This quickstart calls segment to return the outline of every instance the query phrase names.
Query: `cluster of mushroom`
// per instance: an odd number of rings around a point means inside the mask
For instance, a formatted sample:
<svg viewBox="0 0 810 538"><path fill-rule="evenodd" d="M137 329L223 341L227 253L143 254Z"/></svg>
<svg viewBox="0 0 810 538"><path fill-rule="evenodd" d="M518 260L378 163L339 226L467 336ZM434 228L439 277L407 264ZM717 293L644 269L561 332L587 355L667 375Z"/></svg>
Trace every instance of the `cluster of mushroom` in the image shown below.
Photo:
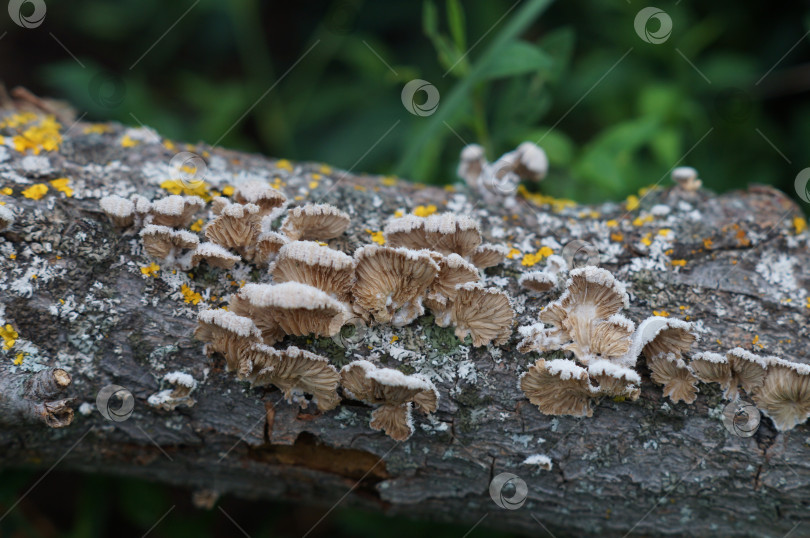
<svg viewBox="0 0 810 538"><path fill-rule="evenodd" d="M519 385L526 395L544 414L559 415L592 416L592 398L603 396L638 399L641 378L635 369L638 356L643 355L654 382L663 386L663 393L674 402L693 403L696 398L698 381L720 384L727 399L738 400L741 388L752 397L758 408L771 418L779 431L791 429L810 418L810 366L773 357L759 356L740 348L732 349L724 355L711 352L689 353L698 338L693 324L682 320L657 316L647 318L636 328L634 323L619 313L629 303L625 287L606 270L590 266L571 270L564 293L540 312L540 323L520 328L523 339L517 349L522 352L538 351L542 353L558 350L572 353L573 359L537 360L520 378ZM548 269L544 276L534 275L521 281L531 289L545 291L554 286L546 284L554 275Z"/></svg>
<svg viewBox="0 0 810 538"><path fill-rule="evenodd" d="M492 195L507 195L515 192L521 180L540 181L545 178L548 170L548 159L543 149L531 142L524 142L514 150L506 153L493 163L487 161L483 147L476 144L467 145L462 150L457 173L459 177L465 181L470 188L487 198L492 198Z"/></svg>

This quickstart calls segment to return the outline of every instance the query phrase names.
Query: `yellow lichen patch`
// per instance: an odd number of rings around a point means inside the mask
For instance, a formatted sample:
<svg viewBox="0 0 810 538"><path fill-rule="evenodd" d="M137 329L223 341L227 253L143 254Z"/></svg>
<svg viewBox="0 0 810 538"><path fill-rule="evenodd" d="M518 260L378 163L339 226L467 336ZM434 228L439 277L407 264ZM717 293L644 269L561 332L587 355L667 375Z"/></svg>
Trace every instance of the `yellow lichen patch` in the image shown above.
<svg viewBox="0 0 810 538"><path fill-rule="evenodd" d="M640 204L640 201L637 195L629 195L626 199L626 208L628 211L632 211L638 208Z"/></svg>
<svg viewBox="0 0 810 538"><path fill-rule="evenodd" d="M1 194L9 196L13 194L13 189L9 187L5 187L1 189L0 188L0 192Z"/></svg>
<svg viewBox="0 0 810 538"><path fill-rule="evenodd" d="M51 186L56 190L63 193L68 197L73 197L73 189L69 185L70 180L67 178L59 178L50 181Z"/></svg>
<svg viewBox="0 0 810 538"><path fill-rule="evenodd" d="M155 277L156 278L161 267L153 262L150 265L141 267L140 270L143 275Z"/></svg>
<svg viewBox="0 0 810 538"><path fill-rule="evenodd" d="M658 230L658 235L665 237L669 235L671 233L671 229L665 229L667 228Z"/></svg>
<svg viewBox="0 0 810 538"><path fill-rule="evenodd" d="M737 223L732 226L735 231L735 237L737 241L740 246L750 246L751 241L748 237L746 232Z"/></svg>
<svg viewBox="0 0 810 538"><path fill-rule="evenodd" d="M190 229L195 232L200 232L202 229L203 225L203 221L202 219L198 219L193 223L191 224Z"/></svg>
<svg viewBox="0 0 810 538"><path fill-rule="evenodd" d="M704 238L703 240L703 244L704 248L708 250L709 249L711 248L713 244L713 240L710 238Z"/></svg>
<svg viewBox="0 0 810 538"><path fill-rule="evenodd" d="M292 165L289 160L283 159L276 161L276 166L277 168L286 170L292 173L293 169Z"/></svg>
<svg viewBox="0 0 810 538"><path fill-rule="evenodd" d="M559 199L538 193L530 193L523 185L519 185L517 191L523 198L538 206L547 205L551 206L554 212L561 212L563 209L575 207L578 205L573 200L563 199Z"/></svg>
<svg viewBox="0 0 810 538"><path fill-rule="evenodd" d="M805 219L801 217L794 217L793 221L793 225L795 229L796 234L801 234L807 227L807 223Z"/></svg>
<svg viewBox="0 0 810 538"><path fill-rule="evenodd" d="M671 316L670 315L667 311L663 310L657 311L659 310L654 310L653 313L654 316L667 317Z"/></svg>
<svg viewBox="0 0 810 538"><path fill-rule="evenodd" d="M652 243L652 241L650 237L650 234L644 234L646 235L642 237L641 242L646 246L650 246Z"/></svg>
<svg viewBox="0 0 810 538"><path fill-rule="evenodd" d="M638 227L642 226L647 223L651 222L654 218L650 215L645 215L647 216L640 216L635 218L632 222L633 225Z"/></svg>
<svg viewBox="0 0 810 538"><path fill-rule="evenodd" d="M97 123L99 124L93 124L83 127L83 134L103 134L108 133L112 131L112 129L109 125L105 124Z"/></svg>
<svg viewBox="0 0 810 538"><path fill-rule="evenodd" d="M47 185L41 183L35 184L26 189L22 191L23 196L35 200L39 200L47 193L48 189Z"/></svg>
<svg viewBox="0 0 810 538"><path fill-rule="evenodd" d="M326 165L322 165L319 167L319 171L321 174L328 175L332 173L332 169L330 166Z"/></svg>
<svg viewBox="0 0 810 538"><path fill-rule="evenodd" d="M399 340L399 337L395 335L394 334L391 338L390 343L392 344Z"/></svg>
<svg viewBox="0 0 810 538"><path fill-rule="evenodd" d="M397 183L397 179L394 177L390 176L386 176L381 178L380 182L385 186L390 186L388 187L395 186Z"/></svg>
<svg viewBox="0 0 810 538"><path fill-rule="evenodd" d="M15 345L17 338L18 340L19 335L16 330L15 331L11 324L7 324L0 328L0 336L3 340L3 350L8 350Z"/></svg>
<svg viewBox="0 0 810 538"><path fill-rule="evenodd" d="M529 253L524 255L521 261L521 265L528 266L532 266L547 257L553 254L553 250L547 246L542 246L537 252L533 253Z"/></svg>
<svg viewBox="0 0 810 538"><path fill-rule="evenodd" d="M21 365L23 361L25 356L25 352L21 352L19 353L18 353L13 361L13 364L17 366Z"/></svg>
<svg viewBox="0 0 810 538"><path fill-rule="evenodd" d="M455 192L456 190L455 186L453 185L445 185L444 188L445 191L451 192Z"/></svg>
<svg viewBox="0 0 810 538"><path fill-rule="evenodd" d="M671 265L676 266L678 266L682 267L686 265L686 260L682 259L678 259L680 260L673 260L671 261Z"/></svg>
<svg viewBox="0 0 810 538"><path fill-rule="evenodd" d="M371 240L376 243L380 245L385 245L385 239L382 231L373 231L369 229L364 230L371 236Z"/></svg>
<svg viewBox="0 0 810 538"><path fill-rule="evenodd" d="M418 217L425 217L429 216L433 214L437 211L437 207L431 204L426 206L422 205L417 206L414 210L413 214Z"/></svg>
<svg viewBox="0 0 810 538"><path fill-rule="evenodd" d="M611 233L610 236L611 240L615 242L620 242L624 240L624 235L621 233L616 232L618 233Z"/></svg>
<svg viewBox="0 0 810 538"><path fill-rule="evenodd" d="M521 251L515 248L511 248L507 254L506 257L509 259L513 259L517 256L521 255Z"/></svg>
<svg viewBox="0 0 810 538"><path fill-rule="evenodd" d="M222 190L222 195L225 196L232 196L234 192L234 187L230 185L226 185Z"/></svg>
<svg viewBox="0 0 810 538"><path fill-rule="evenodd" d="M400 209L395 211L394 216L397 218L404 216L404 211Z"/></svg>
<svg viewBox="0 0 810 538"><path fill-rule="evenodd" d="M168 140L164 140L163 142L163 146L167 149L171 151L173 151L176 149L176 145L172 141Z"/></svg>
<svg viewBox="0 0 810 538"><path fill-rule="evenodd" d="M752 341L752 346L760 346L758 347L763 348L765 347L764 345L759 343L759 336L757 335L756 334L754 338Z"/></svg>
<svg viewBox="0 0 810 538"><path fill-rule="evenodd" d="M282 181L280 177L275 177L271 185L274 189L279 190L284 186L286 186L286 183Z"/></svg>
<svg viewBox="0 0 810 538"><path fill-rule="evenodd" d="M209 189L209 185L203 181L197 181L187 182L177 179L163 181L159 186L174 195L179 195L181 194L190 196L195 195L200 197L207 202L211 199L211 195L208 190Z"/></svg>
<svg viewBox="0 0 810 538"><path fill-rule="evenodd" d="M128 135L124 135L121 140L120 143L122 147L129 148L134 147L140 144L141 143L137 140L133 139L132 137Z"/></svg>
<svg viewBox="0 0 810 538"><path fill-rule="evenodd" d="M605 222L606 226L610 227L614 227L618 226L618 221L614 219L612 219Z"/></svg>
<svg viewBox="0 0 810 538"><path fill-rule="evenodd" d="M354 185L354 189L358 191L364 192L367 190L365 186L359 185Z"/></svg>
<svg viewBox="0 0 810 538"><path fill-rule="evenodd" d="M16 256L17 257L15 253L11 253L9 256L10 259L12 260L16 260Z"/></svg>
<svg viewBox="0 0 810 538"><path fill-rule="evenodd" d="M184 302L196 305L202 300L202 296L198 293L185 284L181 285L181 292L184 298Z"/></svg>
<svg viewBox="0 0 810 538"><path fill-rule="evenodd" d="M23 113L13 114L0 121L0 128L17 128L36 120L38 116L31 112L27 112Z"/></svg>
<svg viewBox="0 0 810 538"><path fill-rule="evenodd" d="M298 195L294 197L294 200L299 201L303 200L306 197L303 195Z"/></svg>
<svg viewBox="0 0 810 538"><path fill-rule="evenodd" d="M38 154L42 151L52 151L57 150L62 140L59 130L62 126L56 121L54 116L38 116L34 114L27 113L12 116L2 123L0 127L8 127L18 129L25 128L11 139L17 152L25 152L30 149L34 154Z"/></svg>
<svg viewBox="0 0 810 538"><path fill-rule="evenodd" d="M310 181L308 185L308 188L311 190L316 189L319 185L320 184L316 181Z"/></svg>
<svg viewBox="0 0 810 538"><path fill-rule="evenodd" d="M807 297L806 300L806 308L810 309L810 297Z"/></svg>

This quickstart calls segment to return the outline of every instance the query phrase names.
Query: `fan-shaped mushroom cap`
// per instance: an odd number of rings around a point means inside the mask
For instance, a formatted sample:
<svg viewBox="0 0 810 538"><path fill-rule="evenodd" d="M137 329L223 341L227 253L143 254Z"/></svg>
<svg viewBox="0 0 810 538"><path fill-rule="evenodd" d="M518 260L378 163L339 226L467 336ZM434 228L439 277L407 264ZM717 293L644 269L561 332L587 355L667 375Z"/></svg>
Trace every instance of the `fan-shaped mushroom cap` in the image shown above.
<svg viewBox="0 0 810 538"><path fill-rule="evenodd" d="M694 403L698 391L696 387L697 379L692 375L683 359L673 353L660 353L646 360L652 374L652 380L657 383L663 385L663 393L676 403L681 400L688 404Z"/></svg>
<svg viewBox="0 0 810 538"><path fill-rule="evenodd" d="M673 182L675 182L680 187L687 191L693 192L699 190L703 183L698 178L698 173L695 168L687 166L682 166L674 169L671 174Z"/></svg>
<svg viewBox="0 0 810 538"><path fill-rule="evenodd" d="M439 272L439 267L428 251L414 251L402 248L381 247L376 245L368 245L357 249L354 256L357 263L355 271L356 279L352 289L355 300L355 306L363 312L372 315L377 322L384 323L391 322L398 326L406 325L423 313L422 299L427 289Z"/></svg>
<svg viewBox="0 0 810 538"><path fill-rule="evenodd" d="M222 247L212 242L206 242L198 245L193 254L191 265L196 267L203 261L207 262L211 267L215 267L223 269L229 269L233 267L235 263L241 261L240 257L231 253Z"/></svg>
<svg viewBox="0 0 810 538"><path fill-rule="evenodd" d="M154 225L147 225L141 230L140 234L144 247L148 254L156 258L165 259L171 256L174 257L182 250L187 250L196 249L199 243L198 237L192 233L182 230L175 230L166 226Z"/></svg>
<svg viewBox="0 0 810 538"><path fill-rule="evenodd" d="M566 259L559 255L553 254L546 259L545 271L555 275L568 270Z"/></svg>
<svg viewBox="0 0 810 538"><path fill-rule="evenodd" d="M257 326L267 325L268 318L274 321L285 334L301 336L311 334L318 336L333 336L338 333L348 313L344 305L317 288L297 282L286 282L281 284L247 284L239 291L239 297L247 300L250 306L248 313L255 322L258 318Z"/></svg>
<svg viewBox="0 0 810 538"><path fill-rule="evenodd" d="M434 323L440 327L447 327L451 325L452 321L451 317L453 305L451 300L439 294L429 293L422 303L429 310L434 317Z"/></svg>
<svg viewBox="0 0 810 538"><path fill-rule="evenodd" d="M529 290L541 293L548 291L554 288L557 282L557 277L554 275L545 271L531 271L523 274L519 280L519 284L523 287Z"/></svg>
<svg viewBox="0 0 810 538"><path fill-rule="evenodd" d="M307 402L302 394L311 394L313 401L322 412L335 408L341 400L336 391L339 381L339 373L328 361L325 357L291 346L284 350L276 350L264 344L254 344L244 352L245 360L252 366L248 377L253 386L264 386L271 384L282 390L286 399L290 403L297 402L305 406Z"/></svg>
<svg viewBox="0 0 810 538"><path fill-rule="evenodd" d="M596 393L612 397L627 397L633 400L639 399L640 391L641 378L635 370L614 363L608 360L601 359L591 362L588 366L588 374L591 381L597 383Z"/></svg>
<svg viewBox="0 0 810 538"><path fill-rule="evenodd" d="M587 266L572 270L569 274L569 279L566 283L566 291L560 298L560 303L562 307L568 310L569 317L575 314L587 319L606 319L629 305L629 298L624 284L615 279L610 272L604 269L592 266Z"/></svg>
<svg viewBox="0 0 810 538"><path fill-rule="evenodd" d="M152 207L152 202L148 199L141 195L135 194L130 196L130 199L134 205L134 210L137 215L143 217L147 215L151 211Z"/></svg>
<svg viewBox="0 0 810 538"><path fill-rule="evenodd" d="M497 346L505 343L511 335L511 329L514 318L514 313L509 296L503 291L493 288L486 288L476 282L457 286L458 293L454 302L451 316L452 322L456 327L455 333L458 338L463 339L470 333L475 347L486 345L493 341Z"/></svg>
<svg viewBox="0 0 810 538"><path fill-rule="evenodd" d="M598 320L593 323L591 331L589 352L599 357L606 357L617 358L625 354L631 346L632 342L632 336L635 329L635 325L632 321L620 314L614 314L606 320Z"/></svg>
<svg viewBox="0 0 810 538"><path fill-rule="evenodd" d="M413 402L420 411L427 413L433 412L437 408L439 395L433 383L419 375L406 375L394 369L378 368L368 361L361 360L352 362L341 370L340 377L344 392L351 398L361 400L373 405L381 405L372 413L371 428L378 430L383 430L392 438L402 441L407 439L413 432L411 412Z"/></svg>
<svg viewBox="0 0 810 538"><path fill-rule="evenodd" d="M226 248L243 249L252 244L260 233L260 224L259 207L253 204L230 204L222 209L219 215L206 226L205 235L208 239Z"/></svg>
<svg viewBox="0 0 810 538"><path fill-rule="evenodd" d="M281 232L293 240L319 240L323 241L337 237L344 233L350 224L350 218L348 214L329 204L309 204L290 209L281 226Z"/></svg>
<svg viewBox="0 0 810 538"><path fill-rule="evenodd" d="M537 406L542 413L550 415L592 416L591 402L592 392L587 371L568 359L557 359L549 361L540 358L525 373L520 376L519 386L531 403Z"/></svg>
<svg viewBox="0 0 810 538"><path fill-rule="evenodd" d="M477 144L469 144L463 148L460 155L460 159L457 171L458 177L464 180L469 186L474 187L477 185L477 181L487 163L483 147Z"/></svg>
<svg viewBox="0 0 810 538"><path fill-rule="evenodd" d="M201 311L198 315L199 324L194 333L195 338L208 343L212 351L221 353L225 356L228 370L244 373L250 369L242 359L242 352L252 344L261 342L261 333L250 318L244 317L222 309L209 309Z"/></svg>
<svg viewBox="0 0 810 538"><path fill-rule="evenodd" d="M450 254L446 256L434 255L434 260L439 264L439 273L431 284L430 289L431 294L438 294L452 301L457 295L457 285L479 281L479 276L478 269L471 263L465 260L460 256L456 254Z"/></svg>
<svg viewBox="0 0 810 538"><path fill-rule="evenodd" d="M284 330L280 327L273 314L273 311L262 307L251 304L244 290L248 286L253 286L249 284L239 290L239 292L231 296L229 303L230 311L240 316L248 318L252 320L260 332L262 341L267 345L272 345L280 341L284 338L285 334Z"/></svg>
<svg viewBox="0 0 810 538"><path fill-rule="evenodd" d="M480 269L482 269L502 264L508 252L507 248L501 245L497 245L489 243L478 245L470 255L470 259L471 263Z"/></svg>
<svg viewBox="0 0 810 538"><path fill-rule="evenodd" d="M518 331L523 338L517 347L518 351L522 353L527 353L532 351L545 352L560 349L570 338L564 331L554 327L545 327L542 322L531 325L519 327Z"/></svg>
<svg viewBox="0 0 810 538"><path fill-rule="evenodd" d="M130 226L134 223L135 213L135 205L131 200L115 195L110 195L100 199L99 203L100 207L109 218L114 226L121 228L125 228ZM1 208L0 215L1 215L5 208ZM0 225L0 230L4 227Z"/></svg>
<svg viewBox="0 0 810 538"><path fill-rule="evenodd" d="M196 196L189 196L171 195L162 199L153 202L150 211L152 224L177 228L186 228L190 223L193 215L205 206L205 202L200 198Z"/></svg>
<svg viewBox="0 0 810 538"><path fill-rule="evenodd" d="M519 178L534 181L540 181L546 176L548 169L548 160L546 154L542 148L531 142L525 142L520 144L517 149L504 155L493 165L502 175L507 172L511 172L517 175Z"/></svg>
<svg viewBox="0 0 810 538"><path fill-rule="evenodd" d="M444 213L431 215L425 218L409 215L391 220L385 228L384 233L387 243L394 247L404 247L412 249L429 249L434 250L444 255L455 253L466 258L481 244L481 238L478 222L470 217L457 215L452 213Z"/></svg>
<svg viewBox="0 0 810 538"><path fill-rule="evenodd" d="M354 278L355 261L352 257L344 253L311 241L294 241L285 245L279 250L277 258L271 271L275 282L282 282L293 281L310 285L328 293L340 301L347 302L351 301L351 290Z"/></svg>
<svg viewBox="0 0 810 538"><path fill-rule="evenodd" d="M215 216L219 216L226 207L230 206L232 202L227 198L221 196L217 196L212 199L211 204L211 208L212 212Z"/></svg>
<svg viewBox="0 0 810 538"><path fill-rule="evenodd" d="M690 349L697 338L691 323L676 319L656 316L645 319L639 326L638 333L644 356L649 360L659 355L673 354L679 358Z"/></svg>
<svg viewBox="0 0 810 538"><path fill-rule="evenodd" d="M738 387L742 386L745 391L750 394L754 393L764 382L768 368L777 363L779 359L771 356L760 356L747 351L738 347L727 352L726 357L730 365L732 377L729 386L725 393L725 397L731 400L736 400L738 396Z"/></svg>
<svg viewBox="0 0 810 538"><path fill-rule="evenodd" d="M234 192L234 199L237 203L244 204L255 204L260 208L259 213L263 216L273 213L286 205L287 199L285 195L261 181L248 181L238 185Z"/></svg>
<svg viewBox="0 0 810 538"><path fill-rule="evenodd" d="M779 431L789 430L806 421L810 415L810 369L807 365L794 363L789 366L784 365L788 361L779 361L779 364L770 366L763 382L754 393L754 401L761 410L772 419L773 423Z"/></svg>
<svg viewBox="0 0 810 538"><path fill-rule="evenodd" d="M267 264L279 251L282 247L291 241L284 235L276 232L266 231L258 235L255 242L239 250L251 262L261 265Z"/></svg>
<svg viewBox="0 0 810 538"><path fill-rule="evenodd" d="M731 365L725 356L721 354L710 352L702 352L693 354L688 364L689 368L700 381L707 383L719 383L726 392L729 389L732 379Z"/></svg>

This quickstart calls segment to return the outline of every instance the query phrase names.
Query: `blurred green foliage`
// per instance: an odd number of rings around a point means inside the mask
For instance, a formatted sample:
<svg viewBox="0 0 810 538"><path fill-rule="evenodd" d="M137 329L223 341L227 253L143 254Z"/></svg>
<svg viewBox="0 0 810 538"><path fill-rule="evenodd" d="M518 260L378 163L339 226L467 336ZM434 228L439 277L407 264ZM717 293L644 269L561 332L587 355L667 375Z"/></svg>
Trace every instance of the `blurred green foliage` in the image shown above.
<svg viewBox="0 0 810 538"><path fill-rule="evenodd" d="M721 0L712 3L682 2L662 7L674 22L670 39L659 45L644 42L634 31L633 20L641 5L623 2L524 0L443 0L370 2L359 0L314 1L303 4L243 0L186 2L74 0L69 3L49 3L47 23L37 30L10 29L5 44L21 52L6 74L6 82L23 83L44 93L66 97L90 118L145 123L178 140L199 140L293 159L318 160L359 171L396 174L429 183L453 183L458 153L465 142L482 143L492 160L524 140L539 141L550 157L552 171L543 191L584 201L619 198L662 179L677 163L697 166L706 186L721 191L757 182L773 183L792 194L795 174L808 164L805 154L810 127L808 47L808 8L800 4L773 6ZM416 78L427 80L438 88L442 99L435 114L421 118L406 112L399 96L403 85ZM46 32L52 33L79 61L74 60Z"/></svg>

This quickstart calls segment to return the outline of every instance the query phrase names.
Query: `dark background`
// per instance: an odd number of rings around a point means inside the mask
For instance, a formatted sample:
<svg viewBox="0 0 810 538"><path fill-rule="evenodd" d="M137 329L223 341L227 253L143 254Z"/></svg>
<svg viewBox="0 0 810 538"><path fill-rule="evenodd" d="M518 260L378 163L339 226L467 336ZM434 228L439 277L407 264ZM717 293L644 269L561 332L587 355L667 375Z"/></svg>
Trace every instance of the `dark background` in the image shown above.
<svg viewBox="0 0 810 538"><path fill-rule="evenodd" d="M44 24L31 30L18 27L0 10L1 78L8 87L23 85L38 94L68 100L85 120L147 124L173 140L211 143L290 159L320 161L360 172L394 174L427 183L453 183L458 154L464 143L483 143L491 160L525 140L539 141L549 155L552 171L539 188L546 193L583 202L615 201L663 179L675 165L695 165L706 187L720 192L758 183L773 184L797 199L793 178L810 163L807 154L810 131L810 9L807 2L657 2L673 21L672 35L662 44L644 43L632 24L643 3L633 0L556 2L538 17L529 12L540 0L492 0L417 2L412 0L273 2L253 0L119 0L49 0ZM239 532L218 508L206 513L192 508L189 492L130 480L62 474L58 470L46 477L0 524L2 536L142 536L172 505L176 506L149 536L239 536ZM225 499L219 504L252 536L301 536L326 509ZM352 510L335 510L313 536L414 536L463 536L468 528L396 520ZM399 95L404 85L417 77L433 83L442 95L436 114L421 117L406 112ZM43 473L0 473L0 512L4 513ZM493 535L480 527L469 536Z"/></svg>

